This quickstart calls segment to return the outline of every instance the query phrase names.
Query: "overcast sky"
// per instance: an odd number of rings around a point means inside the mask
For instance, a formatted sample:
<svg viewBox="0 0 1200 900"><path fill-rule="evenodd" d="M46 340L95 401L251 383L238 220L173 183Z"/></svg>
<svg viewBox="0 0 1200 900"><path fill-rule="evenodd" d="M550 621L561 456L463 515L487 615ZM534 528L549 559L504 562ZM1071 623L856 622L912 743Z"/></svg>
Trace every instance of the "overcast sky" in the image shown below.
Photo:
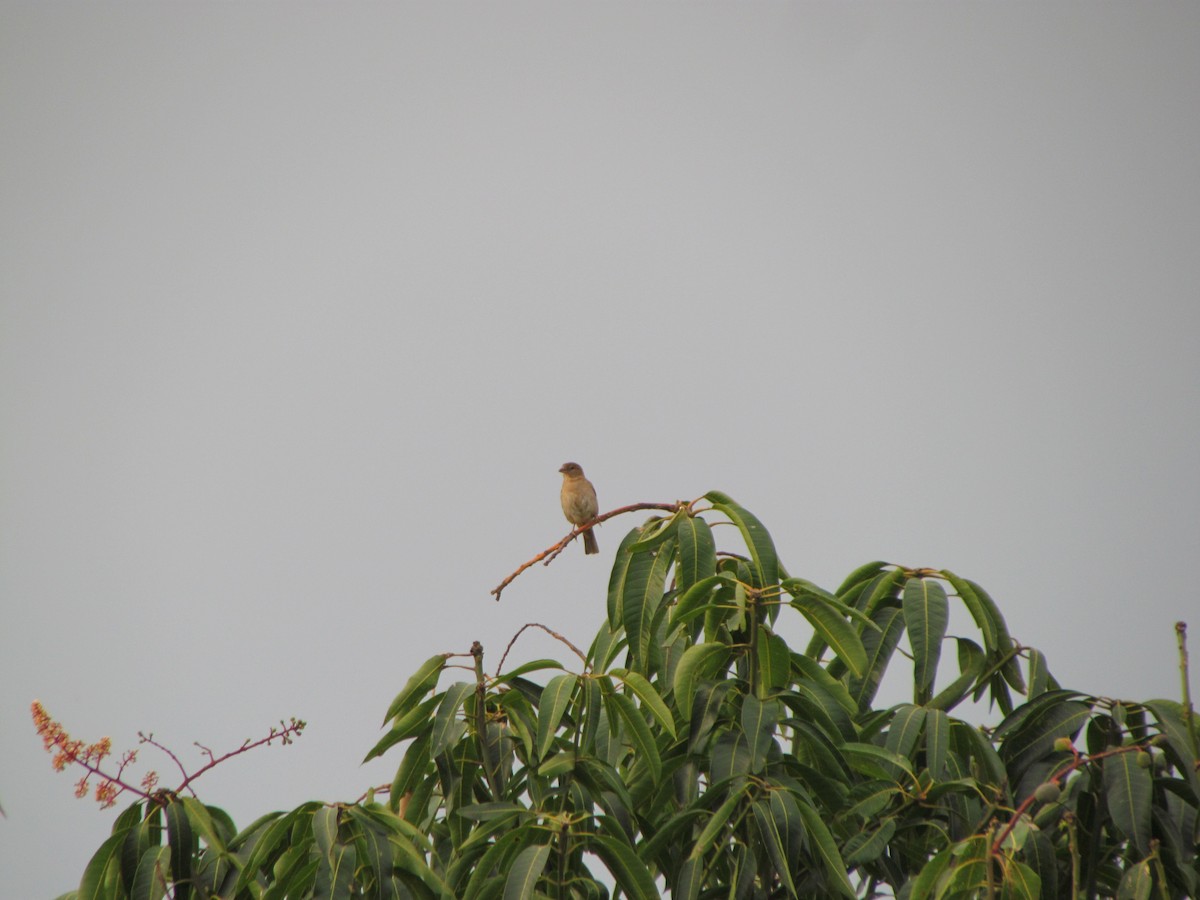
<svg viewBox="0 0 1200 900"><path fill-rule="evenodd" d="M790 572L830 587L869 559L953 569L990 589L1019 641L1041 648L1064 685L1132 699L1180 695L1172 623L1200 610L1193 571L1200 540L1200 4L1181 3L661 4L48 4L0 3L0 662L0 894L34 899L72 889L115 816L73 796L74 775L54 773L28 718L35 697L79 739L111 736L118 753L150 730L194 769L203 761L194 740L221 752L292 714L310 722L300 741L233 760L196 784L203 801L227 809L238 824L309 799L350 800L392 777L399 755L360 768L394 693L428 655L484 643L490 671L521 624L539 621L586 647L602 618L611 553L634 516L604 525L597 559L574 546L549 568L531 568L495 603L488 593L510 570L566 532L557 497L563 460L582 462L605 508L724 490L765 521ZM526 634L509 659L569 655L549 638ZM172 774L168 760L145 751L136 769Z"/></svg>

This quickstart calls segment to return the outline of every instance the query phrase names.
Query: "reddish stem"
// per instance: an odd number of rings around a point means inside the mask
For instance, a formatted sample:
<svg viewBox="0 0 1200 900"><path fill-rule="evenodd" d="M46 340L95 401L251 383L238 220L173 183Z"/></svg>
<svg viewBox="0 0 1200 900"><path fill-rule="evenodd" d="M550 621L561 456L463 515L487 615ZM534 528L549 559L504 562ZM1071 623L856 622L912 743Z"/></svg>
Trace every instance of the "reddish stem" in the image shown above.
<svg viewBox="0 0 1200 900"><path fill-rule="evenodd" d="M1073 772L1094 761L1124 753L1145 750L1145 746L1140 743L1115 748L1085 757L1074 746L1070 747L1074 757L1071 763L1063 770L1050 778L1048 783L1054 783L1061 788L1063 780ZM1036 792L1032 792L1014 812L1012 817L993 842L990 853L994 856L999 855L1003 843L1015 828L1018 822L1036 800Z"/></svg>

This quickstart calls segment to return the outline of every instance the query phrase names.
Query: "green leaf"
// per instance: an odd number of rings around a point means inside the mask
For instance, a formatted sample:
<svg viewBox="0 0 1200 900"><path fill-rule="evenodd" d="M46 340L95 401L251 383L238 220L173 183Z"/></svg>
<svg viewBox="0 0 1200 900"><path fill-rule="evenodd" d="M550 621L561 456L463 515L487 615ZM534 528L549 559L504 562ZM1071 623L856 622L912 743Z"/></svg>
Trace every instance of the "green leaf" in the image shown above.
<svg viewBox="0 0 1200 900"><path fill-rule="evenodd" d="M198 849L185 806L175 800L166 806L165 813L170 851L170 864L175 900L188 900L191 894L192 861Z"/></svg>
<svg viewBox="0 0 1200 900"><path fill-rule="evenodd" d="M940 573L951 585L971 614L982 634L985 648L995 653L1003 653L1011 649L1002 645L1000 628L992 615L992 610L979 599L969 581L961 578L944 568Z"/></svg>
<svg viewBox="0 0 1200 900"><path fill-rule="evenodd" d="M190 797L180 797L177 802L181 803L186 811L193 830L198 832L211 852L224 852L226 848L226 840L221 833L221 827L212 815L212 809L204 805L197 799Z"/></svg>
<svg viewBox="0 0 1200 900"><path fill-rule="evenodd" d="M563 670L564 666L559 661L547 658L535 660L522 664L500 676L496 681L497 684L507 683L512 679L536 671L551 669Z"/></svg>
<svg viewBox="0 0 1200 900"><path fill-rule="evenodd" d="M1183 705L1175 701L1157 699L1149 701L1144 705L1155 715L1160 732L1167 738L1164 750L1170 757L1175 766L1187 779L1192 789L1194 803L1200 800L1200 754L1197 750L1195 740L1189 732L1183 716Z"/></svg>
<svg viewBox="0 0 1200 900"><path fill-rule="evenodd" d="M1129 867L1122 878L1116 896L1116 900L1150 900L1153 893L1153 876L1150 863L1144 860Z"/></svg>
<svg viewBox="0 0 1200 900"><path fill-rule="evenodd" d="M761 798L753 804L752 811L763 843L767 849L769 858L789 896L798 897L792 874L793 868L799 868L789 858L788 849L774 819L769 801Z"/></svg>
<svg viewBox="0 0 1200 900"><path fill-rule="evenodd" d="M855 605L870 617L874 618L876 612L884 602L893 596L901 582L905 580L907 576L904 570L900 568L881 572L864 591L865 595Z"/></svg>
<svg viewBox="0 0 1200 900"><path fill-rule="evenodd" d="M703 744L711 732L717 720L726 697L734 687L733 682L725 680L714 683L702 684L695 692L691 710L688 749L688 753L702 753Z"/></svg>
<svg viewBox="0 0 1200 900"><path fill-rule="evenodd" d="M518 817L523 819L537 816L535 812L511 801L489 801L459 808L458 813L475 821L487 821L504 816Z"/></svg>
<svg viewBox="0 0 1200 900"><path fill-rule="evenodd" d="M1025 727L1052 706L1067 700L1079 699L1086 696L1075 691L1061 690L1044 693L1029 701L1007 714L1003 720L993 731L993 737L998 741L1003 741Z"/></svg>
<svg viewBox="0 0 1200 900"><path fill-rule="evenodd" d="M867 661L865 674L859 678L851 678L849 686L850 695L857 701L860 710L865 711L869 708L892 656L904 631L904 619L900 610L892 607L883 607L875 611L872 617L879 627L879 631L864 631L862 642Z"/></svg>
<svg viewBox="0 0 1200 900"><path fill-rule="evenodd" d="M389 806L394 812L398 811L402 796L414 791L417 784L428 772L431 764L430 747L432 740L431 734L427 733L420 736L408 747L398 768L390 789Z"/></svg>
<svg viewBox="0 0 1200 900"><path fill-rule="evenodd" d="M799 577L789 577L783 580L782 585L790 593L797 594L806 593L814 595L837 605L841 603L836 596L813 582ZM842 612L847 615L853 614L848 606Z"/></svg>
<svg viewBox="0 0 1200 900"><path fill-rule="evenodd" d="M889 807L896 798L903 796L903 792L894 781L890 780L875 780L859 782L851 791L848 798L849 807L848 814L866 819L873 819Z"/></svg>
<svg viewBox="0 0 1200 900"><path fill-rule="evenodd" d="M474 900L482 895L489 880L495 871L506 872L513 858L522 850L544 835L531 827L526 826L512 830L497 840L481 857L462 894L463 900ZM499 890L495 894L486 896L499 896Z"/></svg>
<svg viewBox="0 0 1200 900"><path fill-rule="evenodd" d="M282 816L270 820L260 834L256 834L252 849L234 887L233 894L239 894L253 882L266 861L277 849L281 841L292 832L293 827L307 825L312 826L310 822L305 823L300 820L309 819L316 810L325 806L317 801L311 801ZM236 849L234 841L230 849Z"/></svg>
<svg viewBox="0 0 1200 900"><path fill-rule="evenodd" d="M730 730L719 735L712 748L710 766L712 783L718 783L730 779L742 779L751 772L752 760L747 739L744 733L739 730Z"/></svg>
<svg viewBox="0 0 1200 900"><path fill-rule="evenodd" d="M351 889L358 864L357 850L351 844L335 843L327 856L322 856L319 860L313 892L313 900L337 900L352 896Z"/></svg>
<svg viewBox="0 0 1200 900"><path fill-rule="evenodd" d="M703 884L705 867L702 859L688 857L683 862L679 869L678 875L671 896L675 900L698 900Z"/></svg>
<svg viewBox="0 0 1200 900"><path fill-rule="evenodd" d="M362 807L352 806L347 810L352 824L351 833L359 856L374 878L380 897L386 897L390 900L399 900L399 892L395 887L391 877L396 867L393 839L396 835L391 828L371 816ZM362 883L369 877L361 868L355 874L355 881Z"/></svg>
<svg viewBox="0 0 1200 900"><path fill-rule="evenodd" d="M145 849L138 863L129 893L130 900L159 900L164 897L169 889L168 873L170 872L170 848L163 846L152 846Z"/></svg>
<svg viewBox="0 0 1200 900"><path fill-rule="evenodd" d="M845 861L851 865L859 865L876 860L885 852L896 831L897 819L889 816L878 828L858 832L847 841L845 847Z"/></svg>
<svg viewBox="0 0 1200 900"><path fill-rule="evenodd" d="M850 715L859 712L859 706L851 696L842 680L834 677L816 661L807 656L796 653L789 653L792 669L796 673L798 684L810 682L838 704Z"/></svg>
<svg viewBox="0 0 1200 900"><path fill-rule="evenodd" d="M925 721L925 739L926 765L933 779L941 781L946 776L946 763L949 751L950 720L947 714L939 709L928 709Z"/></svg>
<svg viewBox="0 0 1200 900"><path fill-rule="evenodd" d="M603 707L602 702L602 692L597 678L607 678L607 675L581 678L582 689L577 702L578 717L582 724L578 745L581 751L588 755L594 752Z"/></svg>
<svg viewBox="0 0 1200 900"><path fill-rule="evenodd" d="M661 759L656 743L647 723L631 700L618 692L606 693L605 702L610 724L614 724L618 716L625 722L637 752L637 758L649 767L652 777L656 782L661 776L662 768ZM602 684L602 689L609 686ZM617 716L612 713L615 708Z"/></svg>
<svg viewBox="0 0 1200 900"><path fill-rule="evenodd" d="M542 692L538 718L537 754L539 759L544 758L553 744L562 718L570 702L571 696L579 680L575 674L565 674L553 677Z"/></svg>
<svg viewBox="0 0 1200 900"><path fill-rule="evenodd" d="M838 605L810 592L799 592L793 595L790 605L805 616L819 636L827 643L838 657L856 676L861 677L867 673L867 655L863 641L845 617L844 612Z"/></svg>
<svg viewBox="0 0 1200 900"><path fill-rule="evenodd" d="M1006 659L1003 667L1004 677L1014 689L1023 693L1025 689L1018 662L1013 653L1015 646L1010 636L1003 616L993 600L981 586L968 579L964 579L947 570L942 570L942 574L953 587L969 610L984 636L984 646L998 657Z"/></svg>
<svg viewBox="0 0 1200 900"><path fill-rule="evenodd" d="M228 843L229 849L242 853L252 849L263 836L271 824L286 815L282 812L276 811L261 816L244 829L235 835Z"/></svg>
<svg viewBox="0 0 1200 900"><path fill-rule="evenodd" d="M947 627L949 610L947 597L940 583L932 579L920 578L910 578L905 584L902 597L902 606L914 660L914 688L915 702L922 704L930 699L941 651L941 646Z"/></svg>
<svg viewBox="0 0 1200 900"><path fill-rule="evenodd" d="M626 581L621 599L624 625L633 668L643 672L648 671L655 631L655 616L662 601L666 578L673 561L674 542L668 539L652 556L646 555L652 564L646 569L642 580L631 578Z"/></svg>
<svg viewBox="0 0 1200 900"><path fill-rule="evenodd" d="M449 748L463 734L463 724L458 718L458 711L466 698L476 691L476 685L468 682L456 682L446 690L433 721L431 755L436 757Z"/></svg>
<svg viewBox="0 0 1200 900"><path fill-rule="evenodd" d="M540 776L549 779L569 772L574 769L577 759L574 749L566 749L542 760L538 770Z"/></svg>
<svg viewBox="0 0 1200 900"><path fill-rule="evenodd" d="M915 763L915 752L926 718L926 710L922 707L905 704L897 709L889 728L885 745L887 750ZM901 771L897 770L893 775L897 778Z"/></svg>
<svg viewBox="0 0 1200 900"><path fill-rule="evenodd" d="M969 639L959 637L955 639L958 649L959 676L925 705L931 709L950 710L967 697L971 692L979 687L979 679L988 669L988 657L980 647Z"/></svg>
<svg viewBox="0 0 1200 900"><path fill-rule="evenodd" d="M78 900L100 900L117 894L109 889L110 883L114 883L119 877L120 856L125 839L132 825L116 831L103 842L86 866L78 891Z"/></svg>
<svg viewBox="0 0 1200 900"><path fill-rule="evenodd" d="M757 774L764 768L781 713L780 701L772 699L763 701L752 695L747 695L743 700L741 720L750 755L750 773Z"/></svg>
<svg viewBox="0 0 1200 900"><path fill-rule="evenodd" d="M590 838L588 848L602 860L613 876L621 890L633 900L657 900L660 896L651 873L645 864L628 845L612 837L597 833Z"/></svg>
<svg viewBox="0 0 1200 900"><path fill-rule="evenodd" d="M704 519L686 514L679 522L676 537L678 543L679 559L676 569L676 581L678 589L682 592L714 575L716 570L715 544L710 527Z"/></svg>
<svg viewBox="0 0 1200 900"><path fill-rule="evenodd" d="M952 898L972 898L984 898L992 884L987 857L981 854L967 856L964 851L951 871L949 877L939 888L939 897Z"/></svg>
<svg viewBox="0 0 1200 900"><path fill-rule="evenodd" d="M131 884L147 849L160 846L162 842L162 824L161 807L151 803L147 804L148 811L145 820L141 819L141 803L123 812L114 825L114 832L118 827L126 829L126 838L121 851L119 872L121 879L125 884ZM131 811L138 813L137 817L129 815Z"/></svg>
<svg viewBox="0 0 1200 900"><path fill-rule="evenodd" d="M749 788L751 782L745 781L733 790L722 804L712 815L697 837L688 857L694 859L704 855L712 845Z"/></svg>
<svg viewBox="0 0 1200 900"><path fill-rule="evenodd" d="M551 849L548 844L534 844L523 849L514 860L506 878L503 896L503 900L527 900L534 897L536 885L545 867Z"/></svg>
<svg viewBox="0 0 1200 900"><path fill-rule="evenodd" d="M505 792L511 769L503 763L514 758L514 744L509 725L492 720L485 720L484 733L476 736L475 744L479 748L481 760L489 786L499 795Z"/></svg>
<svg viewBox="0 0 1200 900"><path fill-rule="evenodd" d="M773 819L777 829L787 848L789 860L799 860L805 845L805 830L797 801L798 793L793 789L773 781L768 797Z"/></svg>
<svg viewBox="0 0 1200 900"><path fill-rule="evenodd" d="M423 854L414 844L414 840L421 844L424 836L405 820L375 803L359 807L350 807L350 815L365 828L371 825L373 831L385 835L388 841L390 853L380 848L379 855L381 864L385 859L393 859L399 868L413 874L434 893L444 898L451 898L454 894L443 878L429 867Z"/></svg>
<svg viewBox="0 0 1200 900"><path fill-rule="evenodd" d="M764 631L760 634L758 662L760 681L766 691L772 693L782 689L789 683L791 671L791 654L787 644L780 636Z"/></svg>
<svg viewBox="0 0 1200 900"><path fill-rule="evenodd" d="M1001 900L1039 900L1041 893L1041 879L1030 867L1014 860L1006 860L1004 865L1001 895Z"/></svg>
<svg viewBox="0 0 1200 900"><path fill-rule="evenodd" d="M649 862L658 864L660 869L668 868L671 859L683 841L690 833L696 820L705 815L706 811L697 805L693 805L674 814L654 832L653 836L640 844L637 851L640 858Z"/></svg>
<svg viewBox="0 0 1200 900"><path fill-rule="evenodd" d="M727 516L740 530L753 562L753 568L756 579L755 587L764 588L777 584L779 580L779 569L776 551L769 533L757 518L726 495L717 491L710 491L705 496L715 508Z"/></svg>
<svg viewBox="0 0 1200 900"><path fill-rule="evenodd" d="M839 748L848 765L853 769L869 777L887 780L897 780L899 774L904 773L913 782L917 781L908 758L884 748L861 742L847 742Z"/></svg>
<svg viewBox="0 0 1200 900"><path fill-rule="evenodd" d="M813 849L822 865L826 878L826 886L829 891L854 900L857 895L849 881L846 867L831 833L826 825L821 813L806 802L801 800L797 804Z"/></svg>
<svg viewBox="0 0 1200 900"><path fill-rule="evenodd" d="M377 743L363 760L364 763L380 756L397 743L415 736L430 726L430 713L439 700L439 694L429 698L414 708L409 709Z"/></svg>
<svg viewBox="0 0 1200 900"><path fill-rule="evenodd" d="M619 625L612 627L606 619L598 631L588 652L587 657L592 666L593 671L597 673L604 672L625 644L623 627Z"/></svg>
<svg viewBox="0 0 1200 900"><path fill-rule="evenodd" d="M320 853L325 856L330 855L337 840L339 821L339 809L331 805L315 810L311 818L311 827L316 845Z"/></svg>
<svg viewBox="0 0 1200 900"><path fill-rule="evenodd" d="M799 715L821 730L833 744L847 740L857 740L859 735L851 717L835 694L827 689L823 684L807 681L797 682L792 692L780 694L780 698L791 707L796 708Z"/></svg>
<svg viewBox="0 0 1200 900"><path fill-rule="evenodd" d="M434 689L447 660L445 654L438 654L429 658L408 680L405 686L392 702L384 719L384 723L412 709L413 705L425 694Z"/></svg>
<svg viewBox="0 0 1200 900"><path fill-rule="evenodd" d="M658 692L645 677L636 672L620 669L614 669L609 673L614 677L620 679L639 699L645 709L649 710L655 719L672 738L676 738L676 732L674 720L670 710Z"/></svg>
<svg viewBox="0 0 1200 900"><path fill-rule="evenodd" d="M610 629L615 630L623 624L625 616L623 602L624 595L644 596L645 584L654 560L652 555L641 553L631 553L630 549L640 538L640 529L633 529L625 536L617 549L608 587L608 621Z"/></svg>
<svg viewBox="0 0 1200 900"><path fill-rule="evenodd" d="M1049 672L1044 654L1034 648L1028 648L1029 687L1028 699L1033 699L1041 694L1059 687L1056 681Z"/></svg>
<svg viewBox="0 0 1200 900"><path fill-rule="evenodd" d="M690 715L695 686L698 681L711 675L728 660L729 649L723 642L713 642L697 643L685 651L675 671L673 682L673 690L677 709L682 713Z"/></svg>
<svg viewBox="0 0 1200 900"><path fill-rule="evenodd" d="M669 517L653 517L641 526L639 540L629 547L629 553L641 553L650 551L655 549L665 542L674 538L681 517L686 518L686 513L677 511Z"/></svg>
<svg viewBox="0 0 1200 900"><path fill-rule="evenodd" d="M1007 765L1011 777L1016 781L1033 764L1044 759L1054 753L1053 743L1060 737L1075 738L1092 713L1090 704L1071 700L1050 704L1031 717L1001 743L999 754Z"/></svg>
<svg viewBox="0 0 1200 900"><path fill-rule="evenodd" d="M988 738L978 728L958 720L951 720L950 731L951 735L952 759L961 759L965 765L969 761L980 773L978 777L981 783L997 787L1007 785L1008 778L1003 761Z"/></svg>
<svg viewBox="0 0 1200 900"><path fill-rule="evenodd" d="M723 572L705 578L692 584L678 599L674 605L671 618L672 624L682 624L708 611L710 603L719 595L718 591L722 587L733 583L734 579L730 573Z"/></svg>
<svg viewBox="0 0 1200 900"><path fill-rule="evenodd" d="M912 883L913 887L909 895L909 900L929 900L935 896L934 892L937 885L952 865L955 847L951 846L944 849L938 853L924 865Z"/></svg>
<svg viewBox="0 0 1200 900"><path fill-rule="evenodd" d="M874 577L889 564L883 561L873 561L860 566L846 577L836 592L838 597L844 597L850 589L861 584Z"/></svg>
<svg viewBox="0 0 1200 900"><path fill-rule="evenodd" d="M1152 783L1151 771L1137 765L1134 752L1124 752L1103 759L1103 782L1107 804L1115 824L1122 833L1133 842L1138 851L1144 856L1150 852L1151 823Z"/></svg>
<svg viewBox="0 0 1200 900"><path fill-rule="evenodd" d="M594 795L600 796L607 792L617 798L622 806L628 809L634 808L634 802L620 774L611 766L596 759L584 757L578 761L576 775L583 783L591 785Z"/></svg>

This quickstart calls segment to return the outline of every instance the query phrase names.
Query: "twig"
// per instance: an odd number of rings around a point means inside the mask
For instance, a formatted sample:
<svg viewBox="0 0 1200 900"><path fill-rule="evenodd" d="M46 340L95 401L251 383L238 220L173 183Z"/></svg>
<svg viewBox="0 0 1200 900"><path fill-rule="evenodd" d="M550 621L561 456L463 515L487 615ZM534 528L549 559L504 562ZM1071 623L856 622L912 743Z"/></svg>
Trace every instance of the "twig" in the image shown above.
<svg viewBox="0 0 1200 900"><path fill-rule="evenodd" d="M1180 664L1182 687L1182 702L1184 719L1187 733L1191 741L1193 755L1197 755L1200 751L1197 747L1193 719L1193 709L1190 691L1189 663L1186 642L1187 623L1179 620L1175 625Z"/></svg>
<svg viewBox="0 0 1200 900"><path fill-rule="evenodd" d="M390 794L391 783L370 787L354 801L354 805L360 805L374 794L379 793L386 792Z"/></svg>
<svg viewBox="0 0 1200 900"><path fill-rule="evenodd" d="M176 755L168 748L153 739L153 734L145 734L139 730L138 735L142 743L147 743L157 748L166 754L175 764L186 781L188 777L188 773L183 765ZM192 792L193 797L197 796L194 790L189 787L188 790ZM211 751L209 755L211 759Z"/></svg>
<svg viewBox="0 0 1200 900"><path fill-rule="evenodd" d="M498 761L491 758L489 751L487 728L486 701L487 682L483 667L483 645L478 641L474 641L471 648L476 676L475 723L477 738L486 779L494 800L500 800L501 793L497 771Z"/></svg>
<svg viewBox="0 0 1200 900"><path fill-rule="evenodd" d="M1070 747L1073 758L1066 768L1052 776L1048 781L1061 787L1064 780L1073 772L1092 762L1108 757L1130 752L1145 751L1146 747L1144 742L1117 747L1087 756L1082 755L1074 746ZM991 852L993 856L998 855L1004 842L1014 829L1021 818L1036 801L1036 792L1032 792L1013 813L1012 817L992 843Z"/></svg>
<svg viewBox="0 0 1200 900"><path fill-rule="evenodd" d="M174 793L182 792L193 781L208 770L230 758L260 746L269 744L276 739L282 739L283 744L288 744L303 731L306 723L293 717L289 724L284 724L281 720L282 730L276 730L273 726L267 736L251 743L248 739L240 747L219 757L214 757L212 751L196 743L210 757L210 762L186 777Z"/></svg>
<svg viewBox="0 0 1200 900"><path fill-rule="evenodd" d="M524 631L531 627L539 628L566 645L582 660L585 670L589 668L589 664L585 655L569 640L557 632L539 623L527 623L518 630L507 646L501 658L495 677L500 677L507 656L517 640Z"/></svg>
<svg viewBox="0 0 1200 900"><path fill-rule="evenodd" d="M618 515L639 510L651 509L675 512L691 505L686 501L678 501L674 503L660 503L644 502L618 508L599 515L591 521L575 528L560 540L521 565L490 592L498 602L503 590L524 571L538 562L545 560L547 566L572 541L580 535L607 520Z"/></svg>

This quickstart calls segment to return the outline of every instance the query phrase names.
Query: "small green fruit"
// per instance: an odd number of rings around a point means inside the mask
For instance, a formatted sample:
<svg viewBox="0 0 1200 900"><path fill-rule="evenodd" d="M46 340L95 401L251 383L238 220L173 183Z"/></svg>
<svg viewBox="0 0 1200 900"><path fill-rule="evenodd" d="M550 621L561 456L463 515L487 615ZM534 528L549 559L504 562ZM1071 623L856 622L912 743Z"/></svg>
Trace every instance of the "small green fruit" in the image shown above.
<svg viewBox="0 0 1200 900"><path fill-rule="evenodd" d="M1040 785L1035 791L1034 795L1036 800L1042 803L1049 803L1056 802L1061 795L1061 789L1058 784L1052 782L1048 782Z"/></svg>
<svg viewBox="0 0 1200 900"><path fill-rule="evenodd" d="M1143 769L1148 769L1152 766L1153 762L1151 755L1143 751L1138 751L1136 754L1136 762L1139 767Z"/></svg>
<svg viewBox="0 0 1200 900"><path fill-rule="evenodd" d="M1070 752L1073 748L1073 743L1071 739L1067 737L1061 737L1056 739L1053 746L1056 751Z"/></svg>

